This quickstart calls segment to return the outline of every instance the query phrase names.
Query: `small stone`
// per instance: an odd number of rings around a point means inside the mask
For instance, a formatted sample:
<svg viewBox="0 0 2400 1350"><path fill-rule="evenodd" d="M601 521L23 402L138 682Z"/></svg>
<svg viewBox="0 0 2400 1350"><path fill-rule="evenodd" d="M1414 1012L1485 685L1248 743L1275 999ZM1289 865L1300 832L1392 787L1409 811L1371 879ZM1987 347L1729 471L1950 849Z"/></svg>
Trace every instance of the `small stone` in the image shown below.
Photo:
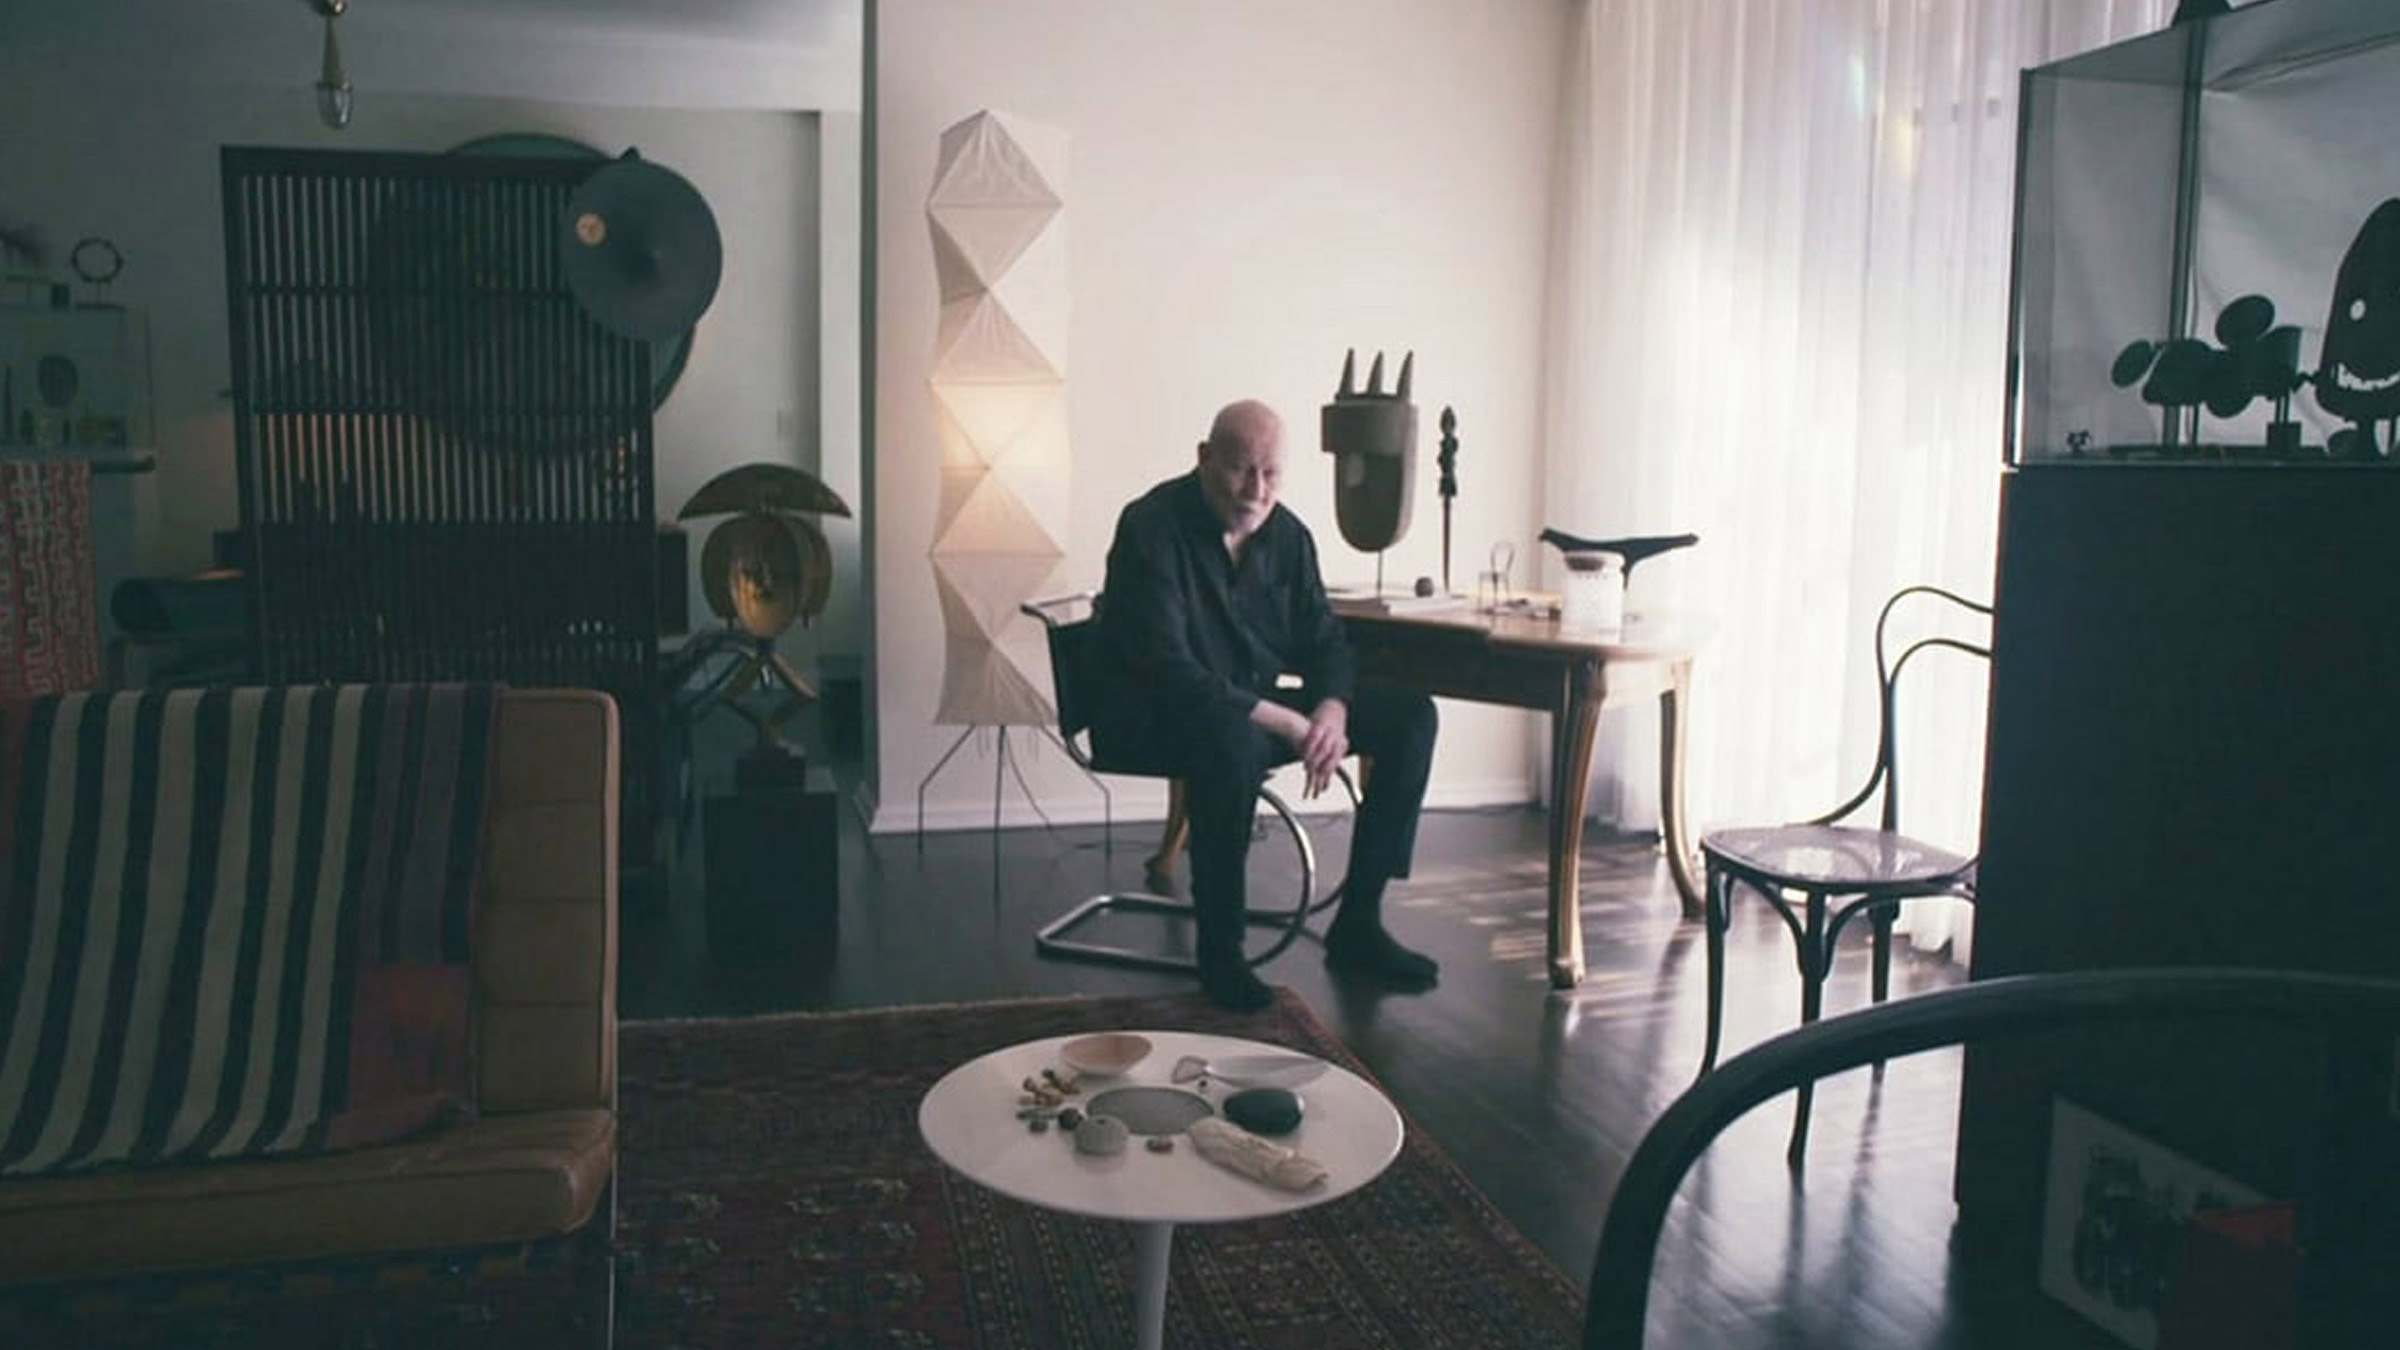
<svg viewBox="0 0 2400 1350"><path fill-rule="evenodd" d="M1164 1153L1171 1152L1175 1146L1171 1137L1161 1135L1147 1137L1145 1144L1146 1149L1153 1153Z"/></svg>
<svg viewBox="0 0 2400 1350"><path fill-rule="evenodd" d="M1073 1130L1077 1152L1102 1156L1121 1154L1127 1146L1129 1133L1124 1123L1113 1116L1088 1116Z"/></svg>
<svg viewBox="0 0 2400 1350"><path fill-rule="evenodd" d="M1036 1116L1029 1119L1027 1127L1030 1133L1038 1134L1047 1132L1049 1128L1049 1121L1047 1117L1041 1116Z"/></svg>
<svg viewBox="0 0 2400 1350"><path fill-rule="evenodd" d="M1068 1107L1058 1112L1057 1118L1059 1126L1063 1129L1071 1131L1076 1129L1082 1122L1084 1118L1082 1112L1072 1107Z"/></svg>
<svg viewBox="0 0 2400 1350"><path fill-rule="evenodd" d="M1418 597L1432 597L1436 592L1436 586L1434 580L1429 576L1420 576L1414 582L1414 594Z"/></svg>
<svg viewBox="0 0 2400 1350"><path fill-rule="evenodd" d="M1254 1088L1232 1094L1223 1101L1221 1109L1225 1118L1233 1123L1260 1135L1278 1135L1288 1133L1300 1124L1303 1112L1301 1100L1289 1090L1277 1088Z"/></svg>

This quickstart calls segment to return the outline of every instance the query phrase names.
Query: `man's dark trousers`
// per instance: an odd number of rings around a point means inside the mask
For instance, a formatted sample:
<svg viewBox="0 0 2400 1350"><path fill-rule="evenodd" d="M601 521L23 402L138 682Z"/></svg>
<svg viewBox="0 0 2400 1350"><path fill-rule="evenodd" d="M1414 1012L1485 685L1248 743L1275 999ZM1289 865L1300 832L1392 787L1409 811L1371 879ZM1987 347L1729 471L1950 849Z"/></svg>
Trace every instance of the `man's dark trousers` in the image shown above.
<svg viewBox="0 0 2400 1350"><path fill-rule="evenodd" d="M1168 710L1140 729L1094 728L1104 758L1137 760L1163 766L1183 780L1190 832L1191 884L1201 959L1239 957L1244 931L1241 916L1246 906L1246 864L1259 789L1268 770L1296 759L1290 744L1231 711ZM1438 723L1432 699L1420 693L1367 685L1349 701L1347 731L1351 752L1373 761L1354 828L1347 877L1379 894L1382 881L1408 876ZM1309 713L1280 691L1273 697Z"/></svg>

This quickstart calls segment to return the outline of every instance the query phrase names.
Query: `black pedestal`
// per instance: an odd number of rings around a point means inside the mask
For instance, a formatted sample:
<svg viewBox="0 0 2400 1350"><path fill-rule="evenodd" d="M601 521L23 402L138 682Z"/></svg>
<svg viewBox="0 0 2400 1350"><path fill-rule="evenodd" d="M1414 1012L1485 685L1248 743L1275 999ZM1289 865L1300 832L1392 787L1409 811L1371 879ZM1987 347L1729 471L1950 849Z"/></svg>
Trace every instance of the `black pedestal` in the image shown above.
<svg viewBox="0 0 2400 1350"><path fill-rule="evenodd" d="M839 903L836 798L831 776L790 755L762 756L753 751L737 765L735 793L708 798L703 819L706 917L710 951L719 959L813 951L830 956L837 937Z"/></svg>

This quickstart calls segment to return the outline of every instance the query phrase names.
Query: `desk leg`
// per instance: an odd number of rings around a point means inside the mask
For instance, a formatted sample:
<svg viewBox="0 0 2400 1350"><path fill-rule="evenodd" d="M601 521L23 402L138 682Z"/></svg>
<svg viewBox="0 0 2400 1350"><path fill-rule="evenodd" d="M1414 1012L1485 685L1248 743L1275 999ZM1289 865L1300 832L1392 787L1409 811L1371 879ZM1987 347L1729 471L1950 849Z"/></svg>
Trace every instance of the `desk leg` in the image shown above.
<svg viewBox="0 0 2400 1350"><path fill-rule="evenodd" d="M1591 761L1599 715L1598 701L1591 692L1591 671L1578 669L1568 672L1562 708L1553 713L1551 814L1549 824L1549 972L1553 988L1572 988L1580 982L1585 970L1580 911L1580 853Z"/></svg>
<svg viewBox="0 0 2400 1350"><path fill-rule="evenodd" d="M1685 800L1685 729L1683 714L1688 700L1690 663L1679 662L1674 665L1671 686L1660 694L1661 833L1671 876L1680 897L1683 917L1688 920L1704 917L1705 908L1701 881L1695 870Z"/></svg>
<svg viewBox="0 0 2400 1350"><path fill-rule="evenodd" d="M1137 1223L1134 1234L1136 1265L1135 1316L1137 1350L1161 1350L1173 1223Z"/></svg>

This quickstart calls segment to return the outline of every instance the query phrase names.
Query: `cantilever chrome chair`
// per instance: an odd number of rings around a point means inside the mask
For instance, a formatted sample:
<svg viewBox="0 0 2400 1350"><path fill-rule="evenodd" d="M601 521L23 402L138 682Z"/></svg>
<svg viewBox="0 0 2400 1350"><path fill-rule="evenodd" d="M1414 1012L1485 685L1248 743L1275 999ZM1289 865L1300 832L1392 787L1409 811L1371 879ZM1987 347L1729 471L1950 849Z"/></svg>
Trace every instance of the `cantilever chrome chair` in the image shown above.
<svg viewBox="0 0 2400 1350"><path fill-rule="evenodd" d="M2124 968L1989 978L1826 1019L1761 1041L1693 1084L1654 1120L1637 1144L1608 1202L1589 1281L1582 1350L1640 1350L1644 1343L1658 1242L1684 1174L1725 1130L1758 1104L1821 1077L1930 1050L2043 1033L2151 1026L2280 1026L2313 1033L2326 1061L2382 1097L2400 1018L2400 980L2296 971L2191 967ZM2380 1251L2396 1234L2388 1210L2376 1208L2379 1194L2344 1176L2315 1198L2326 1225L2368 1226L2347 1249L2350 1268L2315 1291L2298 1313L2305 1322L2350 1324L2366 1313L2379 1332L2390 1329L2385 1310L2394 1298ZM2381 1343L2379 1336L2324 1339L2325 1344ZM2361 1103L2346 1101L2327 1110L2357 1110Z"/></svg>
<svg viewBox="0 0 2400 1350"><path fill-rule="evenodd" d="M1173 856L1182 843L1181 784L1169 766L1114 758L1098 751L1090 734L1098 597L1087 592L1027 601L1019 609L1045 626L1059 739L1071 758L1088 773L1168 779L1173 791L1168 829L1158 853L1144 864L1149 891L1107 892L1089 897L1036 931L1036 950L1044 956L1145 969L1186 972L1196 969L1195 959L1175 953L1104 943L1076 933L1110 915L1140 914L1188 922L1194 917L1191 902L1165 894ZM1254 967L1274 959L1301 937L1311 916L1338 902L1340 885L1316 895L1317 862L1311 837L1301 818L1271 784L1262 784L1259 796L1297 855L1299 878L1296 896L1286 906L1262 908L1254 902L1244 915L1245 927L1264 933L1245 945L1245 959ZM1336 774L1354 813L1360 793L1346 768ZM1104 822L1104 842L1114 831Z"/></svg>
<svg viewBox="0 0 2400 1350"><path fill-rule="evenodd" d="M1896 705L1898 682L1911 659L1928 650L1945 649L1989 659L1989 646L1945 635L1918 638L1895 654L1890 651L1892 614L1910 596L1925 596L1977 617L1988 630L1991 607L1937 587L1913 584L1887 599L1874 626L1880 721L1877 755L1865 785L1845 803L1811 820L1789 825L1712 831L1699 841L1706 869L1707 1028L1701 1072L1705 1076L1717 1061L1723 1022L1725 939L1733 897L1744 887L1770 904L1792 934L1801 979L1803 1024L1817 1020L1840 933L1853 918L1865 913L1873 930L1872 1000L1880 1004L1888 995L1892 930L1901 901L1932 896L1975 897L1976 859L1920 842L1900 832ZM1813 1084L1802 1083L1787 1156L1796 1167L1804 1154ZM1880 809L1874 826L1843 823L1880 796ZM1805 897L1798 909L1787 896L1792 891Z"/></svg>

